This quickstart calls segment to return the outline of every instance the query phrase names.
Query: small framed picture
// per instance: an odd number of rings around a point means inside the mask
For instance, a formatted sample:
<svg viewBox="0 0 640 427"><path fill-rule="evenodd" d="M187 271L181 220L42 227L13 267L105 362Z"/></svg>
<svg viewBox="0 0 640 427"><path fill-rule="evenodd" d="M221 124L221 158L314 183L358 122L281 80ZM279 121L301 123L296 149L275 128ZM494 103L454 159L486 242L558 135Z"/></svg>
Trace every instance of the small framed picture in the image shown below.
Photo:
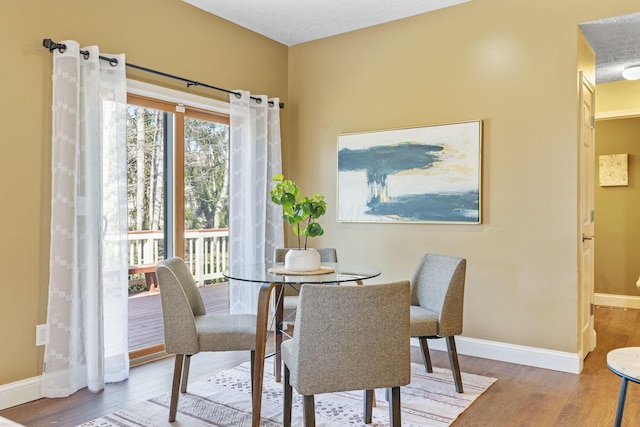
<svg viewBox="0 0 640 427"><path fill-rule="evenodd" d="M611 155L599 155L599 184L601 187L610 186L628 186L628 154L613 154Z"/></svg>

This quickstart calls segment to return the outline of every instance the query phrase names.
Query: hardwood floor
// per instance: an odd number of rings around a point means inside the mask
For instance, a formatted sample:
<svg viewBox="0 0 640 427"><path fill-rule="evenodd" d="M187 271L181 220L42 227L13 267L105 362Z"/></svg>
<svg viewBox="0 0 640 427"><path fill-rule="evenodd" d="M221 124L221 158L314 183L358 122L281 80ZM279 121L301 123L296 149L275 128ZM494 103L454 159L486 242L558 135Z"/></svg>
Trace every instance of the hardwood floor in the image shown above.
<svg viewBox="0 0 640 427"><path fill-rule="evenodd" d="M453 426L612 426L614 420L620 382L619 377L610 372L606 366L606 355L611 349L628 346L640 346L640 310L597 307L595 314L598 347L586 358L583 372L578 375L460 355L460 363L462 371L495 377L499 380L454 422ZM95 394L84 389L65 399L43 399L0 411L0 415L28 426L73 426L157 395L170 389L173 361L171 357L132 368L128 381L108 385L104 391ZM196 381L248 360L248 352L206 353L193 356L190 380ZM623 427L640 426L640 385L631 383L628 390ZM447 353L432 351L432 359L435 366L449 367ZM412 347L412 359L421 364L419 350Z"/></svg>

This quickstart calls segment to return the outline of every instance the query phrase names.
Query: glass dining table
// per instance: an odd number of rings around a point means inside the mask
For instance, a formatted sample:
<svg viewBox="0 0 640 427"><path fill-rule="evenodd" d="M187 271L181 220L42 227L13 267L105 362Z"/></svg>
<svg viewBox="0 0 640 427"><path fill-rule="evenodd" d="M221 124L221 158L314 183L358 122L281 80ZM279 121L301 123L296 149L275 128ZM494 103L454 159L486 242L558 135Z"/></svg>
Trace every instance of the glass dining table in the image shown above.
<svg viewBox="0 0 640 427"><path fill-rule="evenodd" d="M380 270L374 267L364 265L340 263L322 263L320 270L313 272L290 272L285 270L283 263L265 263L248 265L234 265L222 273L226 278L255 284L259 289L257 308L255 361L253 379L252 416L252 427L259 427L262 398L262 389L270 313L270 298L273 292L276 296L275 301L275 371L276 381L280 380L281 370L280 346L282 342L282 324L283 318L282 293L284 285L325 284L339 284L349 282L354 282L361 285L363 280L369 279L381 275Z"/></svg>

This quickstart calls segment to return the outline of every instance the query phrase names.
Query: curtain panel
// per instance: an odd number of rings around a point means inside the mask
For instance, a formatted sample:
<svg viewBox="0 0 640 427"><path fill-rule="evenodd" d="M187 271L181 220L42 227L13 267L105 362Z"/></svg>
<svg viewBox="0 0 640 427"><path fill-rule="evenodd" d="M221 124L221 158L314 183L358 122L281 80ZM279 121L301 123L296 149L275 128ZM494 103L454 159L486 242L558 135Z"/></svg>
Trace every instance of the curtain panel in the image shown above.
<svg viewBox="0 0 640 427"><path fill-rule="evenodd" d="M103 390L105 383L127 379L129 370L127 326L128 309L127 262L126 123L126 83L124 55L106 55L119 60L116 66L99 59L100 52L96 46L84 48L88 55L83 55L76 41L63 41L67 47L64 52L54 51L53 62L51 235L49 293L47 320L51 337L45 348L42 390L44 397L65 397L86 386L93 391Z"/></svg>
<svg viewBox="0 0 640 427"><path fill-rule="evenodd" d="M282 208L271 202L269 193L272 187L271 178L282 171L279 98L268 99L265 95L255 96L258 100L253 99L248 91L237 90L240 95L230 94L231 113L230 118L230 222L229 227L231 264L255 264L273 261L275 249L284 245L284 232L282 217ZM255 284L230 280L229 285L230 313L256 313L259 289Z"/></svg>

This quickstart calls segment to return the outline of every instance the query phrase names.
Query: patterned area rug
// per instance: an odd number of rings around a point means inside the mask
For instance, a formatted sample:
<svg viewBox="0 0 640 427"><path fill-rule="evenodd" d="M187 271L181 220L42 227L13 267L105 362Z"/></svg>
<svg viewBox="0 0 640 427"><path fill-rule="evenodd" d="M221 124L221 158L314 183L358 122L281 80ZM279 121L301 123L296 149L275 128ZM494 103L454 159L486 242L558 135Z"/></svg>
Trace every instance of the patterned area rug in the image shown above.
<svg viewBox="0 0 640 427"><path fill-rule="evenodd" d="M191 427L212 426L238 427L251 426L250 368L248 362L237 367L220 373L213 377L190 384L187 393L180 396L176 423L168 423L169 393L83 424L80 427L171 427L187 426ZM477 375L462 373L464 394L456 393L451 370L434 368L434 373L427 374L422 364L412 364L412 379L410 384L401 388L402 425L407 427L448 426L497 379ZM373 412L373 423L368 425L362 421L362 405L363 393L360 391L315 395L316 423L318 427L369 426L389 426L387 403L384 399L384 390L376 390L377 405ZM272 366L268 363L265 367L261 427L282 426L282 384L274 381ZM294 427L302 425L302 397L294 390L292 418Z"/></svg>

